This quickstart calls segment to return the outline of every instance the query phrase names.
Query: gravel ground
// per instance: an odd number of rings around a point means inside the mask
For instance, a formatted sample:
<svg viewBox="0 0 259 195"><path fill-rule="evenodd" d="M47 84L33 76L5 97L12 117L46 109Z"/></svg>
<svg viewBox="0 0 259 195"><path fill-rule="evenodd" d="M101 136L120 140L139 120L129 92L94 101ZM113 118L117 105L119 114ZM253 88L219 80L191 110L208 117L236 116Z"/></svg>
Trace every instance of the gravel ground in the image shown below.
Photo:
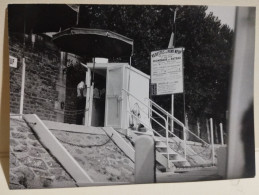
<svg viewBox="0 0 259 195"><path fill-rule="evenodd" d="M84 169L95 182L119 182L134 183L134 165L132 161L118 148L108 136L104 135L98 135L79 133L73 133L55 130L51 130L54 135L59 139L64 146Z"/></svg>
<svg viewBox="0 0 259 195"><path fill-rule="evenodd" d="M43 146L39 141L35 134L25 122L24 120L10 118L10 167L9 171L10 175L9 182L10 180L10 189L50 188L65 187L76 187L75 181L71 177L63 168L59 163Z"/></svg>

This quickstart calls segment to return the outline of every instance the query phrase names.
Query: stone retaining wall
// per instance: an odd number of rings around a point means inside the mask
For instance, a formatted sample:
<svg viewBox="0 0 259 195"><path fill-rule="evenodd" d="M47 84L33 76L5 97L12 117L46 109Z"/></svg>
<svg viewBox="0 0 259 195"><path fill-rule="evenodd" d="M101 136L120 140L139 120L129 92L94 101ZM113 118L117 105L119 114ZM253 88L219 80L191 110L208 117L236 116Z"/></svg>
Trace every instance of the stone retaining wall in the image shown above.
<svg viewBox="0 0 259 195"><path fill-rule="evenodd" d="M36 35L35 41L34 45L30 36L26 34L25 42L25 46L23 46L23 35L18 33L10 33L9 36L9 52L10 56L16 57L18 61L17 68L10 67L10 113L19 113L20 101L21 88L22 70L22 64L23 52L25 57L26 67L25 87L24 106L24 114L30 114L35 113L42 119L52 120L54 121L56 120L55 103L58 99L58 92L56 89L56 84L58 80L59 73L60 59L60 52L54 45L49 38L51 37Z"/></svg>
<svg viewBox="0 0 259 195"><path fill-rule="evenodd" d="M39 140L31 129L27 125L23 120L17 119L10 119L10 188L13 189L36 188L44 188L67 187L76 187L75 182L67 172L63 168L59 163L42 145Z"/></svg>

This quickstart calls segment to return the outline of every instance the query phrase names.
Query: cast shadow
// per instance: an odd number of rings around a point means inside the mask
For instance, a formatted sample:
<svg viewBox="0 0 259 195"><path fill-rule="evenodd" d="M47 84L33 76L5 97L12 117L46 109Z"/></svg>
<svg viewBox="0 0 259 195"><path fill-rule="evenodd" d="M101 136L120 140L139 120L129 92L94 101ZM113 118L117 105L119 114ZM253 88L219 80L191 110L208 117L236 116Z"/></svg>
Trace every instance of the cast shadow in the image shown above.
<svg viewBox="0 0 259 195"><path fill-rule="evenodd" d="M245 153L244 157L245 163L243 173L243 177L246 178L250 178L255 176L255 151L254 124L254 111L253 102L251 102L248 108L245 112L242 119L242 129L241 134L244 147L244 151Z"/></svg>

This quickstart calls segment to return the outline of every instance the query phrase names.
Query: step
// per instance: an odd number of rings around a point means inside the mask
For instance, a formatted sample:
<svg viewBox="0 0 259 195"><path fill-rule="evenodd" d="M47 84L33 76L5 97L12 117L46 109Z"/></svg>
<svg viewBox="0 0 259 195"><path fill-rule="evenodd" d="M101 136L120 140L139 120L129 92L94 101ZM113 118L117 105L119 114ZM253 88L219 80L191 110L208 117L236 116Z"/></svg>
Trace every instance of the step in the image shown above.
<svg viewBox="0 0 259 195"><path fill-rule="evenodd" d="M168 156L166 155L169 153L169 155L179 155L179 154L173 151L169 151L169 152L160 152L160 154Z"/></svg>
<svg viewBox="0 0 259 195"><path fill-rule="evenodd" d="M169 160L169 161L173 163L178 162L186 162L187 160L183 158L183 159Z"/></svg>
<svg viewBox="0 0 259 195"><path fill-rule="evenodd" d="M165 153L169 150L166 148L162 147L160 148L156 148L156 150L160 153Z"/></svg>
<svg viewBox="0 0 259 195"><path fill-rule="evenodd" d="M205 175L206 174L212 174L210 173L219 171L216 169L218 168L214 166L208 167L196 167L190 166L188 167L177 167L175 170L176 173L189 172L193 172L194 175L198 173L195 172L199 172Z"/></svg>
<svg viewBox="0 0 259 195"><path fill-rule="evenodd" d="M156 144L156 148L167 148L167 145L165 143L161 142L157 142Z"/></svg>
<svg viewBox="0 0 259 195"><path fill-rule="evenodd" d="M132 132L138 135L145 135L152 136L152 135L149 131L145 132L133 131Z"/></svg>

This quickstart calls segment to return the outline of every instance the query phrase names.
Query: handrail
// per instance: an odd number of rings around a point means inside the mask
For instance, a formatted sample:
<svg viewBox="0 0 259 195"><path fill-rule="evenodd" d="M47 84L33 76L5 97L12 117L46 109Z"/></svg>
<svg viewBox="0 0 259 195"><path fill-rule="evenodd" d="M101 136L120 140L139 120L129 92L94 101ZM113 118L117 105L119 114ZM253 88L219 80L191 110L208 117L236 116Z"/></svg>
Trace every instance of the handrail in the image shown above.
<svg viewBox="0 0 259 195"><path fill-rule="evenodd" d="M207 145L211 145L209 144L205 141L199 137L194 133L190 130L184 126L183 125L184 130L189 132L190 133L195 137L205 144ZM174 135L176 134L173 134L170 130L169 133ZM170 127L170 124L169 125Z"/></svg>
<svg viewBox="0 0 259 195"><path fill-rule="evenodd" d="M177 123L181 126L184 126L184 124L179 120L173 116L165 110L160 106L153 101L147 98L145 98L153 104L151 105L153 105L162 112L167 115Z"/></svg>
<svg viewBox="0 0 259 195"><path fill-rule="evenodd" d="M128 111L127 112L134 117L139 121L147 128L153 132L154 132L161 137L163 137L163 136L153 129L149 127L149 125L144 122L132 113Z"/></svg>
<svg viewBox="0 0 259 195"><path fill-rule="evenodd" d="M164 136L163 136L154 129L153 129L151 125L146 123L141 119L137 117L134 113L130 112L127 106L127 111L129 115L134 117L137 121L143 124L147 129L152 131L152 132L160 137L166 138L166 147L169 148L169 134L174 136L175 138L184 143L183 151L184 155L184 157L187 161L187 138L186 133L188 132L194 136L199 140L205 144L209 146L211 145L199 137L187 128L181 121L176 118L171 114L165 110L160 106L153 101L147 98L144 100L148 99L148 103L143 101L139 99L128 91L124 89L121 91L126 93L128 97L130 96L140 103L142 105L148 109L148 111L140 107L140 111L141 110L143 114L147 115L150 120L152 120L166 131L166 135ZM183 139L182 139L173 133L174 132L169 131L170 123L169 124L170 119L177 123L179 125L183 128ZM156 114L158 117L162 119L165 124L165 125L162 124L152 116L152 113ZM169 157L169 149L167 149L167 165L169 169L171 165Z"/></svg>
<svg viewBox="0 0 259 195"><path fill-rule="evenodd" d="M136 97L132 94L126 90L125 89L121 89L124 91L128 94L130 95L138 101L143 105L147 107L147 108L152 110L159 116L163 119L164 119L164 120L166 124L166 119L160 114L154 110L150 107L148 106Z"/></svg>
<svg viewBox="0 0 259 195"><path fill-rule="evenodd" d="M187 128L185 126L182 122L177 119L171 114L169 113L160 106L153 101L147 98L146 99L150 101L152 105L153 105L158 109L165 114L169 116L170 119L175 120L173 121L177 123L184 128L184 131L188 131L190 133L198 139L204 143L208 145L209 145L208 143L199 137Z"/></svg>
<svg viewBox="0 0 259 195"><path fill-rule="evenodd" d="M199 137L187 128L184 124L169 113L157 104L151 100L147 98L144 99L147 99L149 101L148 105L147 105L125 89L122 89L122 91L126 92L126 93L135 99L147 108L148 108L148 113L142 109L141 109L143 113L149 116L149 118L155 122L166 131L166 144L168 148L169 146L169 134L172 135L180 141L182 142L183 140L184 144L184 157L186 160L187 156L187 143L186 132L188 132L194 136L202 142L207 145L209 145L208 143ZM183 128L183 139L180 138L176 135L173 132L169 131L169 125L170 127L169 120L169 119L173 120L175 122ZM132 113L128 111L127 112L139 121L144 125L150 130L161 137L164 137L151 127ZM163 125L158 121L150 114L151 112L155 113L157 116L161 118L165 122L165 126ZM163 113L161 114L157 112L157 111L152 108L152 106L153 106ZM169 166L169 153L167 150L168 164ZM162 114L166 115L166 120L165 118Z"/></svg>
<svg viewBox="0 0 259 195"><path fill-rule="evenodd" d="M169 147L168 136L168 118L167 116L167 120L160 114L154 110L149 106L148 106L132 94L126 90L124 89L121 90L125 92L129 95L128 96L130 95L131 96L139 102L150 110L151 110L159 116L164 120L166 127L165 125L166 135L166 144L167 148L170 148ZM169 168L171 168L170 165L169 150L167 149L167 166ZM136 117L135 115L128 111L126 112L129 112L132 116ZM152 132L156 131L151 127ZM150 129L149 125L145 125L148 126L146 127ZM142 120L141 122L144 124ZM159 135L161 136L160 133ZM138 120L140 120L139 118Z"/></svg>
<svg viewBox="0 0 259 195"><path fill-rule="evenodd" d="M153 101L147 98L146 98L149 102L150 105L153 106L162 112L164 115L169 116L169 118L177 123L181 126L182 126L183 130L184 142L185 143L184 146L184 151L185 159L186 159L187 150L186 146L187 148L186 137L186 132L189 132L191 134L203 143L208 146L210 146L210 144L209 144L198 136L188 129L182 122L177 119L171 114L169 113L160 106ZM174 134L170 131L168 132L172 135L176 135ZM174 136L176 137L181 141L182 141L178 136ZM170 126L169 122L168 125Z"/></svg>

